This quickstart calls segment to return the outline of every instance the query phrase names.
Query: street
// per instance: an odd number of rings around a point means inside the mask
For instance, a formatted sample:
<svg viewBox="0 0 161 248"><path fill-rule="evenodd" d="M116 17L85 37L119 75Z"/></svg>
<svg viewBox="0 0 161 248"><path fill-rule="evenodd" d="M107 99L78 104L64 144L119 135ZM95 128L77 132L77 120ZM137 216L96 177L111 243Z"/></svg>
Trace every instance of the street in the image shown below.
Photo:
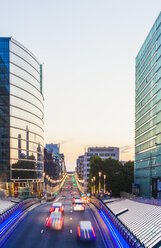
<svg viewBox="0 0 161 248"><path fill-rule="evenodd" d="M86 203L85 212L73 212L72 198L70 193L71 189L71 178L70 176L63 188L62 192L58 195L55 201L63 202L64 208L64 226L63 230L58 231L52 230L47 229L45 225L47 217L49 216L49 210L52 204L53 203L48 203L42 204L33 209L18 225L14 232L10 236L3 246L3 248L36 248L34 247L43 248L48 248L57 247L61 248L66 247L101 247L99 248L107 247L101 232L98 224L90 207ZM94 243L89 243L85 244L77 241L77 226L80 220L90 220L95 230L97 238ZM78 188L72 186L74 191ZM113 245L109 247L114 247Z"/></svg>

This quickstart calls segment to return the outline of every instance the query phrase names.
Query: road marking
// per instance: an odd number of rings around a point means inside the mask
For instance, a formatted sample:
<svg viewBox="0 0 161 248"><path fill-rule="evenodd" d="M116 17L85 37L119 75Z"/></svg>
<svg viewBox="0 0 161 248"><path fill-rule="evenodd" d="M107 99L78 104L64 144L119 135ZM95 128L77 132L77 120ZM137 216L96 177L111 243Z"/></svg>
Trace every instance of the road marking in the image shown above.
<svg viewBox="0 0 161 248"><path fill-rule="evenodd" d="M60 198L60 197L56 199L55 202L57 202Z"/></svg>
<svg viewBox="0 0 161 248"><path fill-rule="evenodd" d="M42 228L41 232L42 234L44 230Z"/></svg>
<svg viewBox="0 0 161 248"><path fill-rule="evenodd" d="M72 220L72 217L69 219Z"/></svg>
<svg viewBox="0 0 161 248"><path fill-rule="evenodd" d="M70 233L72 233L72 229L70 229Z"/></svg>

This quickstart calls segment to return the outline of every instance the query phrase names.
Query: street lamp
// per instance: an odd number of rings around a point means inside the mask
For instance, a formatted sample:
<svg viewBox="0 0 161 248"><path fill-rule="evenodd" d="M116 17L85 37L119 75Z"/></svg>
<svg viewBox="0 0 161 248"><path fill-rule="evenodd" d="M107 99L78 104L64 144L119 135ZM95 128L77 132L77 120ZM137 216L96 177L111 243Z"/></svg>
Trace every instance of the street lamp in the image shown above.
<svg viewBox="0 0 161 248"><path fill-rule="evenodd" d="M106 175L104 175L104 195L106 191L106 185L105 181L106 179Z"/></svg>
<svg viewBox="0 0 161 248"><path fill-rule="evenodd" d="M93 192L95 195L95 182L96 178L94 177L93 176L94 188L94 192Z"/></svg>
<svg viewBox="0 0 161 248"><path fill-rule="evenodd" d="M93 194L93 177L91 180L91 194Z"/></svg>
<svg viewBox="0 0 161 248"><path fill-rule="evenodd" d="M103 173L99 172L98 175L99 173L99 194L101 191L101 174Z"/></svg>

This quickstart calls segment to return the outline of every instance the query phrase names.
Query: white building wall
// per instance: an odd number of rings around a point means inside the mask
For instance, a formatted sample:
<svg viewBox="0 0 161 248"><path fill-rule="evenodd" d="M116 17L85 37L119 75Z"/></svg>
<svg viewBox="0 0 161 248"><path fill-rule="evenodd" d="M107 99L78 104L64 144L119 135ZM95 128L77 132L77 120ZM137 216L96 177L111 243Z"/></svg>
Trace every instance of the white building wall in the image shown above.
<svg viewBox="0 0 161 248"><path fill-rule="evenodd" d="M89 178L89 174L90 166L89 167L90 160L89 162L90 158L91 157L97 155L103 159L106 159L110 157L114 159L119 160L119 148L117 147L89 147L87 152L85 153L84 158L84 175L85 185L87 189L87 186Z"/></svg>

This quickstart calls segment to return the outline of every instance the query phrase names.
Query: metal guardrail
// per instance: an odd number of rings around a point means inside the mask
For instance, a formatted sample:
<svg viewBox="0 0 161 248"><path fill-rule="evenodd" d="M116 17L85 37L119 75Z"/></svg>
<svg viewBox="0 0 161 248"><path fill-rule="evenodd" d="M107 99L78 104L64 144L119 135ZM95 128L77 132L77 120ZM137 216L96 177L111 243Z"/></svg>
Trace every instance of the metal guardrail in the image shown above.
<svg viewBox="0 0 161 248"><path fill-rule="evenodd" d="M34 204L40 202L40 200L31 198L33 199L27 199L23 200L17 204L13 206L5 212L4 213L0 215L0 237L4 234L15 221L20 217L24 210L25 210Z"/></svg>
<svg viewBox="0 0 161 248"><path fill-rule="evenodd" d="M91 198L91 203L93 203L99 210L103 210L103 211L113 224L117 229L119 232L129 245L131 247L139 248L143 248L145 247L137 237L129 230L127 226L122 223L106 205L100 200L94 197Z"/></svg>

